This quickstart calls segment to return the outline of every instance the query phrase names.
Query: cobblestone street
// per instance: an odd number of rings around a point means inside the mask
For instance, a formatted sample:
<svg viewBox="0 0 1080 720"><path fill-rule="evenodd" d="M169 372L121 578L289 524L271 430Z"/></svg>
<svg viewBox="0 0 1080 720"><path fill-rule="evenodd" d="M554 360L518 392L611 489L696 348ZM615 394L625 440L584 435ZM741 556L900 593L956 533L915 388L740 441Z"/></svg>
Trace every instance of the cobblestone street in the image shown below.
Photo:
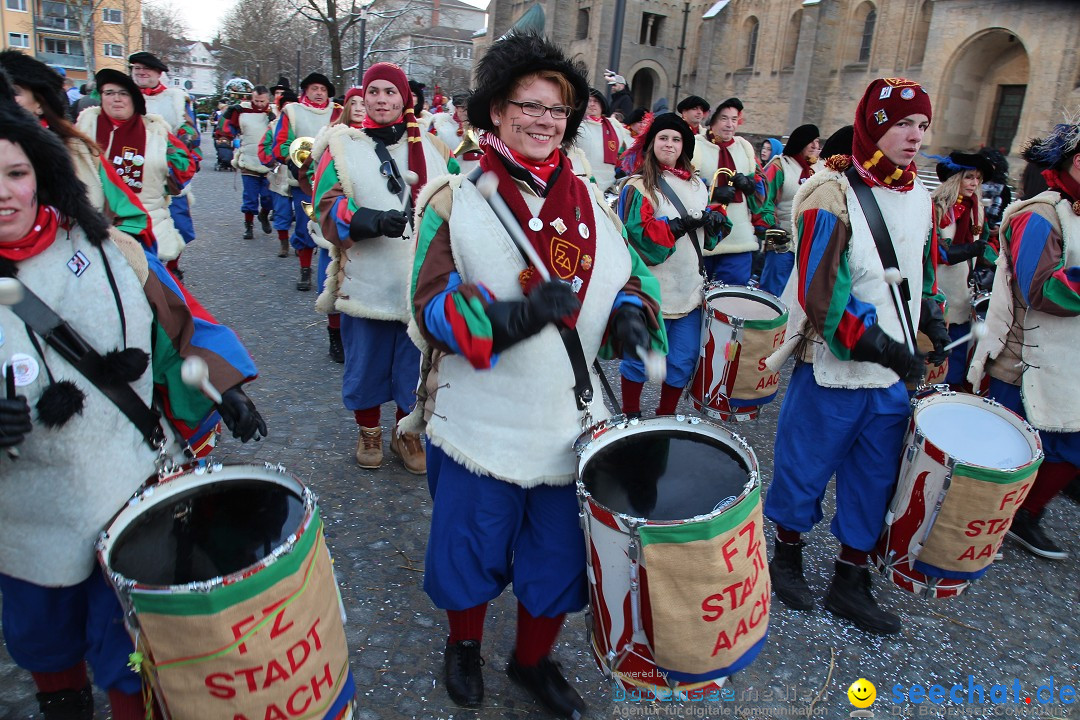
<svg viewBox="0 0 1080 720"><path fill-rule="evenodd" d="M459 718L484 720L548 717L504 672L515 632L515 603L509 591L490 607L484 641L486 697L481 711L454 707L441 684L446 621L421 589L431 503L425 479L407 473L387 445L385 466L375 471L358 469L353 457L358 428L340 400L342 367L328 359L326 320L314 311L315 292L296 292L297 259L276 257L277 239L255 228L255 240L242 240L241 175L213 170L213 148L204 135L205 162L193 185L197 239L180 259L189 289L223 322L236 330L256 360L261 375L247 390L268 422L269 438L244 446L226 437L215 457L228 463L281 463L318 493L348 617L346 628L362 719ZM894 699L915 685L968 685L969 675L984 686L1021 682L1020 704L1008 707L1016 717L1080 717L1075 705L1037 705L1036 690L1041 684L1076 685L1080 673L1079 506L1061 497L1048 508L1045 525L1074 555L1063 563L1040 560L1006 540L1003 558L961 598L929 602L902 591L876 575L875 590L884 607L901 615L905 625L902 635L886 638L865 634L822 608L837 545L827 528L833 505L830 488L823 521L808 538L808 580L820 599L816 611L797 614L774 600L767 644L755 663L731 679L734 702L680 707L616 702L589 649L585 612L569 618L557 646L557 657L588 703L593 719L653 715L673 717L782 716L849 717L848 685L861 676L877 685L876 717L917 717L927 706L894 707ZM0 651L0 719L38 717L31 678ZM767 490L780 398L765 409L760 420L737 427L757 453ZM987 718L998 716L989 704L950 707L948 717ZM107 700L98 694L98 717L106 717ZM617 389L617 367L611 362L605 369ZM386 404L383 427L392 425L393 408ZM644 408L656 407L656 393L645 396ZM936 707L930 717L945 717L945 707Z"/></svg>

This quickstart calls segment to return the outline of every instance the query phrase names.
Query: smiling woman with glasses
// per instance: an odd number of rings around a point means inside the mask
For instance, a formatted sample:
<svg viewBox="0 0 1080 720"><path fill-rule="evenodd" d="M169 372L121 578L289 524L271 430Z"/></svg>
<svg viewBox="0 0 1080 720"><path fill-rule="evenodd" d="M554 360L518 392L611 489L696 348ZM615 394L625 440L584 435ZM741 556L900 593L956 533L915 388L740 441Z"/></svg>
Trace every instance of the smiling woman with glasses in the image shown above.
<svg viewBox="0 0 1080 720"><path fill-rule="evenodd" d="M572 369L565 338L587 365L600 355L611 358L638 346L667 350L656 281L624 240L613 216L575 173L562 147L575 137L583 119L588 88L584 67L539 35L518 34L493 44L476 68L476 89L468 101L469 124L482 131L480 169L497 177L497 193L511 214L504 225L474 184L476 176L433 179L419 201L415 266L412 274L410 335L424 348L417 410L401 427L427 430L428 481L434 500L424 586L434 603L447 611L449 631L444 659L444 678L451 700L464 707L480 707L484 697L480 645L487 605L512 582L518 600L517 641L506 673L558 718L584 715L586 705L550 657L566 613L580 611L587 601L584 537L578 523L572 444L584 420L574 390L576 384L598 391L587 371L579 378ZM525 259L509 233L515 232L531 245L538 267ZM607 416L601 402L591 412Z"/></svg>

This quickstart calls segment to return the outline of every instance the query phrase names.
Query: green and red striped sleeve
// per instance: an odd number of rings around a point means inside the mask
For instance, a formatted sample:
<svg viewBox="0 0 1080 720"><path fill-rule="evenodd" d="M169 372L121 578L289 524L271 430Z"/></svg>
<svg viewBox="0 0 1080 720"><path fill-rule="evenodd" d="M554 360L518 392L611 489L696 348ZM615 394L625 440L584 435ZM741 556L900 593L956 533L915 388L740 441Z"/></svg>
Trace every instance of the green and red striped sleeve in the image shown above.
<svg viewBox="0 0 1080 720"><path fill-rule="evenodd" d="M173 195L179 194L192 179L198 168L197 163L184 143L170 132L168 139L166 153L166 160L169 171L166 183L168 194Z"/></svg>
<svg viewBox="0 0 1080 720"><path fill-rule="evenodd" d="M656 217L652 203L634 185L626 184L621 192L618 207L618 213L624 224L626 236L630 243L647 265L657 265L662 263L674 253L677 240L672 233L666 217Z"/></svg>
<svg viewBox="0 0 1080 720"><path fill-rule="evenodd" d="M105 205L104 213L111 223L120 230L138 239L144 247L153 248L156 242L152 230L152 222L142 203L129 187L120 179L112 165L98 155L97 162L99 179L102 185Z"/></svg>
<svg viewBox="0 0 1080 720"><path fill-rule="evenodd" d="M765 191L763 200L759 204L756 212L760 224L766 227L777 227L777 220L775 214L775 206L781 199L785 176L785 174L778 156L767 164L763 171L763 176Z"/></svg>
<svg viewBox="0 0 1080 720"><path fill-rule="evenodd" d="M622 289L617 295L613 304L611 318L622 306L627 304L638 307L644 312L650 335L651 348L660 353L666 355L668 351L668 340L660 308L661 299L659 282L651 272L633 246L627 245L631 261L630 276ZM618 358L609 322L598 356L603 359Z"/></svg>
<svg viewBox="0 0 1080 720"><path fill-rule="evenodd" d="M1053 315L1067 317L1080 315L1080 266L1067 266L1064 254L1064 245L1053 205L1041 203L1030 206L1030 210L1014 214L1002 229L1014 274L1013 282L1030 308Z"/></svg>

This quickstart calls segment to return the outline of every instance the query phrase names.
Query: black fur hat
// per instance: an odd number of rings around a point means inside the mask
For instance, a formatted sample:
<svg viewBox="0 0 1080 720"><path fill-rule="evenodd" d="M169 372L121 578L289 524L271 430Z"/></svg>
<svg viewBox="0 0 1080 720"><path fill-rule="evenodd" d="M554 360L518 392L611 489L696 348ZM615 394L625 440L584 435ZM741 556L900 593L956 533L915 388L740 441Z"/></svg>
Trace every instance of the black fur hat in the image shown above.
<svg viewBox="0 0 1080 720"><path fill-rule="evenodd" d="M515 81L521 76L547 70L558 72L564 75L574 90L573 110L566 124L564 142L571 142L577 133L585 113L589 95L588 72L583 63L571 60L556 44L536 33L519 33L515 33L492 44L477 65L475 73L475 88L467 104L469 121L474 127L492 132L496 129L491 120L491 105L493 100L506 98Z"/></svg>
<svg viewBox="0 0 1080 720"><path fill-rule="evenodd" d="M5 103L15 103L14 87L6 71L0 66L0 104Z"/></svg>
<svg viewBox="0 0 1080 720"><path fill-rule="evenodd" d="M783 149L783 154L792 157L799 155L807 146L820 137L820 132L815 124L805 124L794 129L791 133L788 140Z"/></svg>
<svg viewBox="0 0 1080 720"><path fill-rule="evenodd" d="M311 72L301 82L300 86L302 94L306 90L309 85L317 83L323 85L327 88L329 97L336 95L334 84L330 81L328 77L321 73L317 72Z"/></svg>
<svg viewBox="0 0 1080 720"><path fill-rule="evenodd" d="M95 80L99 93L103 92L105 84L111 84L116 85L127 90L133 101L135 114L146 116L146 106L145 99L141 91L129 75L114 69L106 68L97 72Z"/></svg>
<svg viewBox="0 0 1080 720"><path fill-rule="evenodd" d="M826 139L822 146L821 157L826 158L836 155L851 155L854 135L854 125L845 125L836 131Z"/></svg>
<svg viewBox="0 0 1080 720"><path fill-rule="evenodd" d="M0 65L9 74L11 82L21 87L31 90L39 101L49 106L55 115L61 117L65 115L68 103L63 88L63 78L54 70L44 63L19 51L10 49L0 52Z"/></svg>
<svg viewBox="0 0 1080 720"><path fill-rule="evenodd" d="M0 138L19 145L28 158L35 172L37 183L37 197L40 204L54 206L62 214L82 227L90 241L99 246L108 236L108 224L103 216L89 203L85 185L77 179L70 154L58 136L42 127L33 116L12 102L0 101Z"/></svg>

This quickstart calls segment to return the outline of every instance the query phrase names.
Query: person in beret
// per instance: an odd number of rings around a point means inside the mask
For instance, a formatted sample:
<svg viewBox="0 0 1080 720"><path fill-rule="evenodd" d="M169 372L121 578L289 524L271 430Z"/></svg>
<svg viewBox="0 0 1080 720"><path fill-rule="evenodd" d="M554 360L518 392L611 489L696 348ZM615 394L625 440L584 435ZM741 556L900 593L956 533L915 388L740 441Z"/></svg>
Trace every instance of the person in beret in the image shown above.
<svg viewBox="0 0 1080 720"><path fill-rule="evenodd" d="M703 123L709 112L711 107L708 101L701 97L694 95L690 95L680 101L676 107L676 111L690 127L695 135L704 132Z"/></svg>

